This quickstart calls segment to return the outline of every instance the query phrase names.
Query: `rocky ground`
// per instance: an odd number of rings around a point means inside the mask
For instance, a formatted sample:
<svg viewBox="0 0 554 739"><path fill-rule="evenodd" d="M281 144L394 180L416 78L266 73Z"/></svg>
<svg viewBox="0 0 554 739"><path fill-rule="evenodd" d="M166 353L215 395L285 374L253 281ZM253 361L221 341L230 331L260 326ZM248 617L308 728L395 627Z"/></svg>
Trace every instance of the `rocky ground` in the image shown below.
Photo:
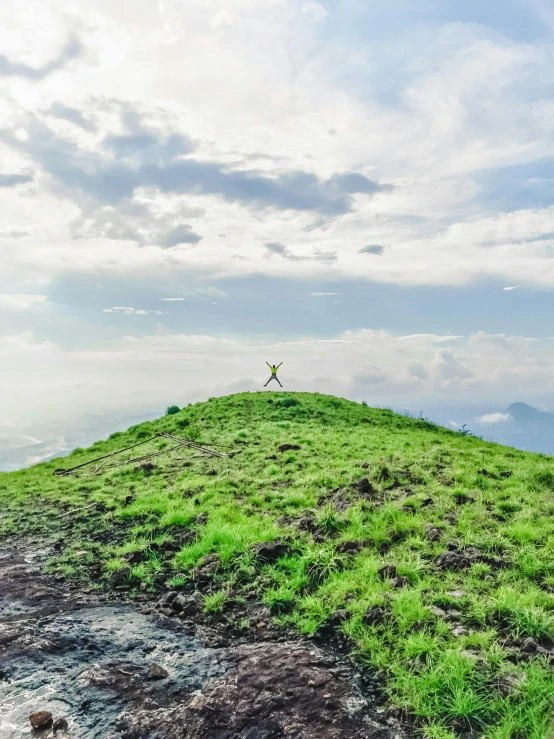
<svg viewBox="0 0 554 739"><path fill-rule="evenodd" d="M175 594L167 594L158 602L133 603L80 589L41 571L48 552L24 548L0 550L0 736L4 739L32 736L42 739L230 739L275 739L286 737L301 739L401 739L406 735L376 699L377 693L345 658L277 630L258 613L258 630L241 639L213 624L200 623L197 611Z"/></svg>

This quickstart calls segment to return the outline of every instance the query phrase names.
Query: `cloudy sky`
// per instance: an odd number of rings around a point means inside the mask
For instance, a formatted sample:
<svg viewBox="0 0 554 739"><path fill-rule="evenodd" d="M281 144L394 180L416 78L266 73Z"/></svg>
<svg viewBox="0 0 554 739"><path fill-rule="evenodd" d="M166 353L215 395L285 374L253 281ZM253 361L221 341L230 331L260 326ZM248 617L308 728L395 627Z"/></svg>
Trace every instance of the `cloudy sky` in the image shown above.
<svg viewBox="0 0 554 739"><path fill-rule="evenodd" d="M294 1L290 0L6 0L0 6L0 432L5 449L36 444L60 451L82 434L109 432L123 422L214 395L259 387L266 378L265 360L283 362L282 379L288 388L328 392L381 405L425 411L454 404L499 412L516 399L553 408L554 374L554 14L550 0L375 0Z"/></svg>

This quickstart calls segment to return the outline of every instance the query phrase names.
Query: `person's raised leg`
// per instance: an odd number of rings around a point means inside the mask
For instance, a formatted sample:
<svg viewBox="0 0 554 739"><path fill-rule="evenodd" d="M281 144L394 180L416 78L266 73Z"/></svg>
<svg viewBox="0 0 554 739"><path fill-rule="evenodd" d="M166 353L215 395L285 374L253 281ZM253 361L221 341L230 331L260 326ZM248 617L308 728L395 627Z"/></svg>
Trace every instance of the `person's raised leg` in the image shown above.
<svg viewBox="0 0 554 739"><path fill-rule="evenodd" d="M275 380L276 379L280 386L280 387L284 387L283 386L277 376L275 376Z"/></svg>

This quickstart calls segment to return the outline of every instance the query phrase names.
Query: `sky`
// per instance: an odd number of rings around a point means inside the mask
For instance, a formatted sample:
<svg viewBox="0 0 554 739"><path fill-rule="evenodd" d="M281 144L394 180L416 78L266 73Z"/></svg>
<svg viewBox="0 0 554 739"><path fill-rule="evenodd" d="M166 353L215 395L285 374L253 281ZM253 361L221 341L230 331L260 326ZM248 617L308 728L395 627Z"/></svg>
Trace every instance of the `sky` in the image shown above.
<svg viewBox="0 0 554 739"><path fill-rule="evenodd" d="M287 389L317 391L430 415L502 413L511 402L524 401L545 409L554 408L554 10L550 0L374 0L295 1L257 0L6 0L0 6L0 424L0 465L27 463L164 411L165 407L261 387L268 377L265 362L284 362L279 374Z"/></svg>

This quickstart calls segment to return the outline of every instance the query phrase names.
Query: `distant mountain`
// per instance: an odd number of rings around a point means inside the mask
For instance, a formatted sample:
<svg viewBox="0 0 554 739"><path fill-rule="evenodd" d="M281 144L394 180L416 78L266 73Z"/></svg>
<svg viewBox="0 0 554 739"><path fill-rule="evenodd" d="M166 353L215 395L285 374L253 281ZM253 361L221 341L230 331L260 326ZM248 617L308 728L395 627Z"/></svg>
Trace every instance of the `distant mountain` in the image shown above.
<svg viewBox="0 0 554 739"><path fill-rule="evenodd" d="M523 402L517 402L510 405L505 411L488 414L480 417L472 424L468 424L473 432L499 443L527 451L532 451L546 454L554 455L554 413L539 410Z"/></svg>

